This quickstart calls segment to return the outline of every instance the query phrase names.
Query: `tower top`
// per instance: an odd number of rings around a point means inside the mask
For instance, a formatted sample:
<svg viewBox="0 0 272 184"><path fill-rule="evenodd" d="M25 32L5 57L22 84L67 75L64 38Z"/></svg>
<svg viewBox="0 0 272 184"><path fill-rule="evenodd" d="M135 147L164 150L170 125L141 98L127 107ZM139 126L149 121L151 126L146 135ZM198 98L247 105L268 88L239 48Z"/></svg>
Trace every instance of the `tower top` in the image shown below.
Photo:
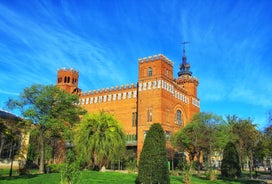
<svg viewBox="0 0 272 184"><path fill-rule="evenodd" d="M188 75L191 76L192 74L192 72L190 70L190 63L188 62L187 61L185 46L185 45L189 43L190 42L185 41L180 44L183 44L183 51L182 62L180 66L180 71L178 72L178 76L184 75Z"/></svg>

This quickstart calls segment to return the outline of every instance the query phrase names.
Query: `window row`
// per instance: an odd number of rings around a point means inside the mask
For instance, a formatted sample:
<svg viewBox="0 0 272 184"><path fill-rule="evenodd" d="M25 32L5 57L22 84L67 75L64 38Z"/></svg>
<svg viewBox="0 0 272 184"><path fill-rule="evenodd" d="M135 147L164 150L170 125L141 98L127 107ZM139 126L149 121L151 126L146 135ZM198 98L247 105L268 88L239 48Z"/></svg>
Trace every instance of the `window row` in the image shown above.
<svg viewBox="0 0 272 184"><path fill-rule="evenodd" d="M72 84L76 84L77 83L77 79L73 78L72 77L72 81L70 81L70 76L65 76L64 79L64 83L68 83L72 82ZM58 78L58 83L61 83L63 78L61 77Z"/></svg>
<svg viewBox="0 0 272 184"><path fill-rule="evenodd" d="M114 94L110 94L101 96L92 97L88 98L84 98L80 99L79 104L84 105L96 103L108 102L113 101L125 99L136 98L137 96L137 92L136 90L134 91L126 92Z"/></svg>
<svg viewBox="0 0 272 184"><path fill-rule="evenodd" d="M154 80L156 81L151 81L140 83L139 84L139 91L143 91L148 90L160 88L164 89L173 94L174 97L186 103L189 103L189 98L182 93L175 90L173 85L163 80Z"/></svg>
<svg viewBox="0 0 272 184"><path fill-rule="evenodd" d="M183 125L183 119L181 110L177 110L175 116L175 123L179 125L179 126ZM152 122L152 108L148 108L147 111L147 122Z"/></svg>
<svg viewBox="0 0 272 184"><path fill-rule="evenodd" d="M196 107L200 107L200 103L197 99L193 98L192 99L192 104L196 106Z"/></svg>
<svg viewBox="0 0 272 184"><path fill-rule="evenodd" d="M153 71L152 67L148 67L147 74L148 78L149 77L153 75ZM169 76L169 70L167 69L165 69L165 74L168 78Z"/></svg>
<svg viewBox="0 0 272 184"><path fill-rule="evenodd" d="M126 136L126 141L129 142L137 141L137 138L136 134L129 134L127 135Z"/></svg>

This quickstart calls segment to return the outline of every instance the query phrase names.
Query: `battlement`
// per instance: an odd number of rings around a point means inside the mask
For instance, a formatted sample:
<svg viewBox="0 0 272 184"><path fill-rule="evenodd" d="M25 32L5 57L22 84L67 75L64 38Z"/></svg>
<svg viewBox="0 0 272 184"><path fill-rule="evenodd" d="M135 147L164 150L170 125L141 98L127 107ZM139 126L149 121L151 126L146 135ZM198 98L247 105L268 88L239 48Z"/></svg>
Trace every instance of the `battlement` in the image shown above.
<svg viewBox="0 0 272 184"><path fill-rule="evenodd" d="M78 71L73 69L74 68L66 69L64 66L62 69L58 69L58 72L68 72L72 71L74 73L78 73L76 74L80 73Z"/></svg>
<svg viewBox="0 0 272 184"><path fill-rule="evenodd" d="M172 66L173 66L173 62L165 56L162 54L157 54L159 55L147 56L149 57L140 58L138 59L139 63L140 64L146 62L152 62L158 60L162 60L166 62Z"/></svg>
<svg viewBox="0 0 272 184"><path fill-rule="evenodd" d="M84 92L81 93L82 96L86 96L90 95L99 94L111 92L115 92L119 91L118 92L131 89L132 90L137 90L137 84L131 83L133 84L129 84L118 86L113 87L109 88L104 88L96 90L92 90Z"/></svg>
<svg viewBox="0 0 272 184"><path fill-rule="evenodd" d="M177 79L175 80L178 81L189 82L193 82L197 84L198 84L198 78L193 76L186 75L182 75L184 76L181 76Z"/></svg>

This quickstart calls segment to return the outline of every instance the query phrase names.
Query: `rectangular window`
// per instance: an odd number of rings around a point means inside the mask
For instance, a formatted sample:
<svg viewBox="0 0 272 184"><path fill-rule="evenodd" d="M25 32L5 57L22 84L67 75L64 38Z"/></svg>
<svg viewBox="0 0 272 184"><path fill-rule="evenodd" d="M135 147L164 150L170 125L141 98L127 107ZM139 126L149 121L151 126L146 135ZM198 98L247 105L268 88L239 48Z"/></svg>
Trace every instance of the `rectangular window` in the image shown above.
<svg viewBox="0 0 272 184"><path fill-rule="evenodd" d="M62 78L60 78L62 77L58 78L58 83L61 83L62 82Z"/></svg>
<svg viewBox="0 0 272 184"><path fill-rule="evenodd" d="M152 76L152 68L150 66L148 69L148 76Z"/></svg>
<svg viewBox="0 0 272 184"><path fill-rule="evenodd" d="M137 117L137 113L136 112L132 112L132 127L135 127L136 125Z"/></svg>
<svg viewBox="0 0 272 184"><path fill-rule="evenodd" d="M118 100L121 100L121 93L118 93Z"/></svg>
<svg viewBox="0 0 272 184"><path fill-rule="evenodd" d="M130 92L132 91L128 92L128 98L132 98L131 97L132 92Z"/></svg>
<svg viewBox="0 0 272 184"><path fill-rule="evenodd" d="M147 112L147 122L152 122L152 109L150 107Z"/></svg>

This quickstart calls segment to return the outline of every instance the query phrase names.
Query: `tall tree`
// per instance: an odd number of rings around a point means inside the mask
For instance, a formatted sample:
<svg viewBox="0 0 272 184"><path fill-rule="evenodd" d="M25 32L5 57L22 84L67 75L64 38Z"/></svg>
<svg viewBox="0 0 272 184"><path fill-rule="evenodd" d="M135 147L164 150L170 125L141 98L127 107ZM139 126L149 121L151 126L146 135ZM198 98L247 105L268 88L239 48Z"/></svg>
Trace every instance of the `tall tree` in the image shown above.
<svg viewBox="0 0 272 184"><path fill-rule="evenodd" d="M137 178L136 183L157 183L166 184L170 183L167 159L166 143L164 131L159 123L154 123L156 124L152 124L147 134L145 139L144 144L142 151L140 155L139 168L139 173Z"/></svg>
<svg viewBox="0 0 272 184"><path fill-rule="evenodd" d="M19 99L10 99L7 104L12 109L16 108L20 110L24 118L31 121L35 126L33 126L33 130L37 132L39 136L40 161L39 170L40 173L44 173L45 151L45 145L50 137L52 132L62 132L62 136L66 139L70 139L70 130L75 123L79 121L79 115L86 113L77 105L78 101L78 96L70 94L62 90L55 86L49 85L46 86L42 85L32 85L34 86L24 88L24 91L20 94Z"/></svg>
<svg viewBox="0 0 272 184"><path fill-rule="evenodd" d="M260 146L261 140L261 133L257 130L256 125L251 122L253 122L250 118L246 119L242 119L235 115L231 116L227 116L227 121L231 129L231 134L233 138L233 142L237 145L238 149L239 157L241 164L242 169L244 169L244 167L245 163L249 163L249 164L250 175L252 179L252 172L254 168L254 150L256 150L258 145L259 146Z"/></svg>
<svg viewBox="0 0 272 184"><path fill-rule="evenodd" d="M107 166L111 160L119 160L121 156L125 149L125 135L123 131L119 122L112 115L102 111L97 114L86 114L82 119L81 123L77 128L75 134L75 147L79 154L81 159L86 163L88 167L98 167L99 169L103 166Z"/></svg>
<svg viewBox="0 0 272 184"><path fill-rule="evenodd" d="M271 125L267 127L266 126L264 133L264 137L265 145L266 151L267 149L266 155L268 167L271 169L271 160L269 160L272 158L272 145L271 147L272 143L272 125ZM269 159L267 158L271 158Z"/></svg>

